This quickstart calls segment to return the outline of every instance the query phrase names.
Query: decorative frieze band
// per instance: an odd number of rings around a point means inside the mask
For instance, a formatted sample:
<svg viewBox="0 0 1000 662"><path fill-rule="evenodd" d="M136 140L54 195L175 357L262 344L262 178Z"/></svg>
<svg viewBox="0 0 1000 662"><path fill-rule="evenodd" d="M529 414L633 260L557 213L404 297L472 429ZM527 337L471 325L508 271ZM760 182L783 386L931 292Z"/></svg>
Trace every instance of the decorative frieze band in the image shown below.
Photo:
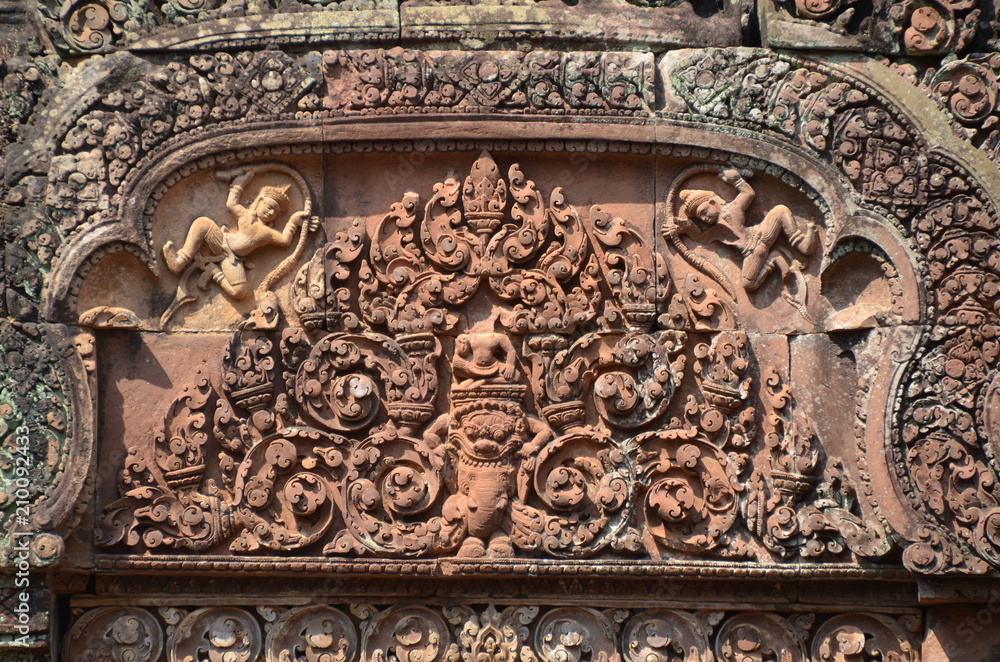
<svg viewBox="0 0 1000 662"><path fill-rule="evenodd" d="M326 52L323 58L326 93L323 106L334 111L381 113L406 112L418 107L425 112L494 112L499 111L547 114L648 115L654 105L654 65L651 53L566 52L546 51L421 51L396 48L391 50L375 50Z"/></svg>
<svg viewBox="0 0 1000 662"><path fill-rule="evenodd" d="M197 660L236 662L652 662L740 662L770 660L785 662L838 662L846 660L892 660L896 662L918 662L918 649L913 643L922 628L917 613L791 613L625 608L600 609L574 606L505 605L462 603L437 606L397 605L393 606L322 604L286 608L274 606L178 607L105 607L87 611L76 620L65 641L66 659L125 659L135 662L187 662Z"/></svg>

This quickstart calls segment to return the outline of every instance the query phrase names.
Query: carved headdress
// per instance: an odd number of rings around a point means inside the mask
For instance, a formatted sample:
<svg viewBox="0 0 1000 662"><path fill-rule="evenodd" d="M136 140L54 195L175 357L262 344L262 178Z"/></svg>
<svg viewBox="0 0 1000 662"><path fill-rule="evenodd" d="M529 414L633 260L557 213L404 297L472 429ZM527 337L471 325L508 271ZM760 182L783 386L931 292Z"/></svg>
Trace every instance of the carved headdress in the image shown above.
<svg viewBox="0 0 1000 662"><path fill-rule="evenodd" d="M291 185L285 185L283 186L265 186L261 188L259 196L269 198L277 202L283 212L288 206L290 202L289 195L291 191Z"/></svg>
<svg viewBox="0 0 1000 662"><path fill-rule="evenodd" d="M711 191L690 189L681 191L679 195L681 199L681 211L684 216L688 218L696 218L696 213L699 206L718 195Z"/></svg>

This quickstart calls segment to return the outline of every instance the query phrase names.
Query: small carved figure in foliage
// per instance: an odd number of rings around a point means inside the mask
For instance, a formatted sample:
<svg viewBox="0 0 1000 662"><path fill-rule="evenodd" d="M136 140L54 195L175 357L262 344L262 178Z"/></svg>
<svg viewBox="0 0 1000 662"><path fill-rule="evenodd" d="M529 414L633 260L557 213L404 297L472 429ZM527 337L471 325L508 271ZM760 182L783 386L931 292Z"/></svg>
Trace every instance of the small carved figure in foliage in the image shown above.
<svg viewBox="0 0 1000 662"><path fill-rule="evenodd" d="M494 333L477 333L473 334L462 334L456 340L455 354L453 360L454 376L465 379L458 386L467 387L489 381L500 381L508 384L515 376L517 354L507 335Z"/></svg>

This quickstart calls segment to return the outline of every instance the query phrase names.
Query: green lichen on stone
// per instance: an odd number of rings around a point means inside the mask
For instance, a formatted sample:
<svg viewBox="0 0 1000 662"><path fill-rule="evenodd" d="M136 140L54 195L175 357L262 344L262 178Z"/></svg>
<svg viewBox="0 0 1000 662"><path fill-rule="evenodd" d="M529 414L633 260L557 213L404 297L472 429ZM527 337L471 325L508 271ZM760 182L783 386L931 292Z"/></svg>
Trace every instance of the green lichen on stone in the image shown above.
<svg viewBox="0 0 1000 662"><path fill-rule="evenodd" d="M0 565L11 565L14 531L37 531L44 528L37 518L39 507L62 470L66 457L70 412L67 396L62 387L65 380L59 365L58 345L46 337L44 326L28 324L20 327L0 319Z"/></svg>
<svg viewBox="0 0 1000 662"><path fill-rule="evenodd" d="M26 651L4 650L0 649L0 662L38 662L42 658L37 657L31 653Z"/></svg>

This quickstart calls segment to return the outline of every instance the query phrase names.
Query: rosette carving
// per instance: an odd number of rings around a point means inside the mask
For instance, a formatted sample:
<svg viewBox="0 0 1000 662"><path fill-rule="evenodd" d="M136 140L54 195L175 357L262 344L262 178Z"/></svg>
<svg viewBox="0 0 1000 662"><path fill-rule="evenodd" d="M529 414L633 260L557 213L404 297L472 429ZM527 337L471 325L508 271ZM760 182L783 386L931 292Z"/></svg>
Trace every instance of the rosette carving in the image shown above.
<svg viewBox="0 0 1000 662"><path fill-rule="evenodd" d="M132 607L105 607L88 612L75 622L67 636L63 654L69 659L85 662L155 662L159 660L163 647L163 632L155 617L146 610Z"/></svg>
<svg viewBox="0 0 1000 662"><path fill-rule="evenodd" d="M60 15L63 25L63 36L71 47L84 51L99 51L111 46L123 32L123 25L128 18L126 3L116 0L71 0L63 4Z"/></svg>
<svg viewBox="0 0 1000 662"><path fill-rule="evenodd" d="M292 608L280 616L272 625L265 642L265 662L355 662L360 647L356 628L349 618L340 610L323 605Z"/></svg>
<svg viewBox="0 0 1000 662"><path fill-rule="evenodd" d="M802 641L798 633L788 620L778 615L760 612L753 612L735 615L724 623L718 633L715 647L717 659L721 662L805 662L809 660Z"/></svg>
<svg viewBox="0 0 1000 662"><path fill-rule="evenodd" d="M713 662L708 637L709 633L696 617L681 611L657 609L644 611L634 616L625 626L623 631L622 644L625 662Z"/></svg>
<svg viewBox="0 0 1000 662"><path fill-rule="evenodd" d="M1000 56L994 55L990 58L979 61L969 58L948 63L936 71L928 82L928 86L936 96L946 101L948 109L960 124L978 129L987 129L997 124L996 118L984 124L988 116L996 109L1000 87L997 77L997 69L1000 69Z"/></svg>
<svg viewBox="0 0 1000 662"><path fill-rule="evenodd" d="M896 621L885 615L865 613L836 616L819 627L814 637L812 647L812 659L817 662L873 662L877 660L891 660L901 662L916 662L919 658L919 653L912 643L905 629Z"/></svg>
<svg viewBox="0 0 1000 662"><path fill-rule="evenodd" d="M543 404L543 411L554 427L563 428L582 421L588 395L592 398L593 407L605 424L617 429L634 429L657 420L666 412L683 377L687 358L683 353L688 335L682 331L667 330L650 332L634 331L621 332L613 331L585 335L568 347L565 339L558 336L533 336L528 338L524 354L528 359L532 377L542 388L536 395Z"/></svg>
<svg viewBox="0 0 1000 662"><path fill-rule="evenodd" d="M650 334L630 332L620 337L610 350L602 353L593 385L594 402L598 413L606 422L617 428L633 429L658 419L665 413L682 378L686 359L681 353L686 343L686 333L679 331L661 331Z"/></svg>
<svg viewBox="0 0 1000 662"><path fill-rule="evenodd" d="M458 659L457 645L453 643L448 629L442 617L432 610L420 607L409 607L385 612L375 618L363 636L363 646L368 659L379 662L438 662L442 660Z"/></svg>
<svg viewBox="0 0 1000 662"><path fill-rule="evenodd" d="M210 607L197 610L185 616L168 639L168 662L256 662L262 650L261 631L256 621L244 610L231 607Z"/></svg>
<svg viewBox="0 0 1000 662"><path fill-rule="evenodd" d="M536 632L535 648L541 660L545 662L610 662L620 659L615 647L614 630L606 617L596 610L572 607L555 609L545 614L539 621Z"/></svg>

